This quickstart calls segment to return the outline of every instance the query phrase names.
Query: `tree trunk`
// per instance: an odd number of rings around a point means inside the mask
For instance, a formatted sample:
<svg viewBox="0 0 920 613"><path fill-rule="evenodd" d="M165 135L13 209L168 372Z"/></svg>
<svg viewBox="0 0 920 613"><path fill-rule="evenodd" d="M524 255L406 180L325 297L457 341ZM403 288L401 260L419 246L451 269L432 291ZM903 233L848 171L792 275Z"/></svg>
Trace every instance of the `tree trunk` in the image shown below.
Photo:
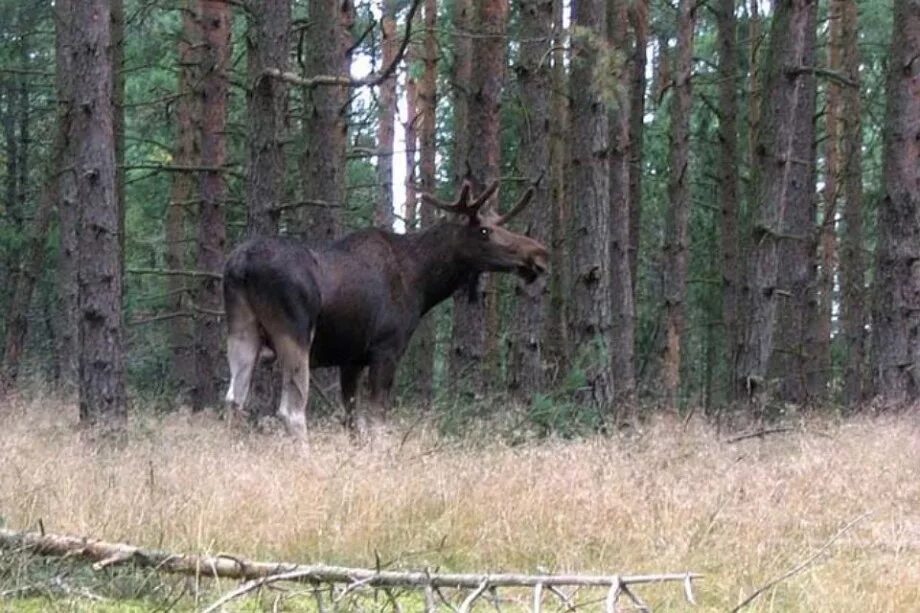
<svg viewBox="0 0 920 613"><path fill-rule="evenodd" d="M614 390L610 354L610 338L612 319L610 300L610 270L609 141L608 112L602 82L598 79L601 46L607 34L606 4L601 0L574 0L572 6L572 55L570 79L571 104L569 193L574 204L570 249L572 261L572 303L571 324L572 340L575 346L574 366L584 373L584 391L578 394L583 400L607 410L613 398Z"/></svg>
<svg viewBox="0 0 920 613"><path fill-rule="evenodd" d="M831 369L831 343L835 277L837 269L837 251L836 220L840 191L839 182L842 177L842 132L843 113L841 84L834 80L827 80L825 84L826 109L824 115L825 124L824 151L824 183L821 202L822 212L820 224L818 228L817 253L820 265L816 282L817 306L812 368L808 374L808 392L810 397L819 400L826 398ZM827 62L827 69L834 72L840 72L842 68L842 1L832 0L828 7L829 36Z"/></svg>
<svg viewBox="0 0 920 613"><path fill-rule="evenodd" d="M436 160L437 151L436 134L437 86L437 63L438 59L437 38L437 0L424 0L424 23L425 27L424 50L424 69L418 94L419 114L421 119L420 130L420 180L422 191L435 194L437 187ZM420 324L415 334L418 360L416 379L417 392L424 403L430 403L434 395L435 324L433 317L426 317ZM426 228L435 222L434 210L427 206L420 209L421 227Z"/></svg>
<svg viewBox="0 0 920 613"><path fill-rule="evenodd" d="M308 206L302 223L309 240L319 243L329 242L341 232L342 212L346 204L346 184L347 110L350 92L346 86L321 86L304 91L304 154L302 172L304 200L316 202L318 206ZM309 0L310 28L307 37L311 41L305 59L305 78L323 74L348 77L350 73L351 28L354 21L354 3L350 0Z"/></svg>
<svg viewBox="0 0 920 613"><path fill-rule="evenodd" d="M875 363L875 390L880 401L888 405L915 401L920 395L920 321L920 275L917 271L920 258L920 142L917 135L920 122L920 39L920 7L916 0L895 0L886 90L887 96L883 153L883 178L884 194L879 208L875 315L873 319Z"/></svg>
<svg viewBox="0 0 920 613"><path fill-rule="evenodd" d="M568 107L566 67L566 36L563 0L553 0L553 41L551 82L550 161L550 171L552 218L550 249L551 255L549 313L544 331L544 355L549 370L547 383L552 385L568 367L567 358L569 351L568 320L567 312L570 265L567 244L570 210L566 193L566 171L568 150L566 142L568 119Z"/></svg>
<svg viewBox="0 0 920 613"><path fill-rule="evenodd" d="M759 13L758 0L743 0L748 14L746 22L747 56L749 71L747 81L747 102L746 106L747 140L744 146L745 163L749 170L749 178L744 187L745 206L739 211L738 228L739 263L736 349L733 358L733 369L729 375L732 379L730 396L733 401L745 400L750 390L743 384L743 377L738 375L742 370L740 359L747 350L746 344L753 322L750 309L753 299L752 293L753 247L751 243L752 229L761 205L758 199L758 177L760 173L757 160L757 145L761 119L761 102L763 94L762 72L761 68L763 35L762 30L762 19Z"/></svg>
<svg viewBox="0 0 920 613"><path fill-rule="evenodd" d="M761 117L761 104L763 96L762 67L761 68L762 54L761 46L764 41L762 18L759 12L759 0L748 0L748 42L748 62L750 70L748 100L749 163L753 172L756 159L755 151L759 132ZM756 190L756 186L752 186L752 190Z"/></svg>
<svg viewBox="0 0 920 613"><path fill-rule="evenodd" d="M58 184L58 200L57 205L60 229L60 248L57 260L59 304L58 329L56 336L59 342L57 349L61 362L60 366L61 382L66 391L74 390L77 382L80 351L79 328L79 297L77 273L79 260L78 225L78 208L76 190L76 178L74 172L66 172L62 165L56 177ZM57 110L57 121L65 136L62 155L66 165L75 157L71 135L71 125L73 121L74 100L72 86L74 23L72 13L73 0L55 0L56 41L55 47Z"/></svg>
<svg viewBox="0 0 920 613"><path fill-rule="evenodd" d="M469 94L471 90L472 60L472 17L473 9L472 0L453 0L453 17L452 56L453 62L451 70L453 129L453 182L457 190L468 173L467 166L470 145L469 128Z"/></svg>
<svg viewBox="0 0 920 613"><path fill-rule="evenodd" d="M505 52L504 32L508 7L502 0L478 0L464 8L461 2L455 7L468 23L457 23L457 43L461 45L455 49L455 73L454 84L460 96L467 98L463 109L455 109L455 130L458 135L458 148L462 146L464 151L457 157L459 177L471 182L475 194L481 192L491 180L497 179L500 173L499 115L504 74ZM479 275L454 295L454 319L450 365L450 378L453 384L469 390L482 390L485 386L483 367L487 358L487 275ZM475 46L470 39L474 30L477 37ZM476 18L470 20L465 10L473 12ZM465 123L457 123L465 112ZM472 21L473 29L467 26Z"/></svg>
<svg viewBox="0 0 920 613"><path fill-rule="evenodd" d="M724 359L730 373L734 372L739 348L739 294L740 266L738 230L738 141L737 124L738 102L738 57L735 10L736 0L720 0L716 10L719 57L718 71L719 87L719 189L722 272L722 310Z"/></svg>
<svg viewBox="0 0 920 613"><path fill-rule="evenodd" d="M200 166L199 140L201 112L199 106L199 93L196 89L200 72L200 56L201 32L196 0L186 0L182 13L182 28L177 46L178 64L178 97L175 107L175 142L173 156L175 166ZM165 262L168 269L180 270L190 268L189 229L196 216L187 212L195 210L196 199L195 176L191 173L177 172L172 174L170 201L166 211L165 228L166 249ZM190 317L185 315L173 320L169 327L169 344L172 357L170 364L171 377L180 401L189 401L195 382L194 333ZM193 312L190 290L190 279L175 275L167 277L168 303L170 312L189 314Z"/></svg>
<svg viewBox="0 0 920 613"><path fill-rule="evenodd" d="M665 219L664 324L665 336L662 356L665 401L669 407L677 407L680 384L681 351L685 326L685 310L688 257L688 231L691 199L689 165L691 98L691 80L695 0L681 0L678 9L677 43L671 96L669 144L669 207Z"/></svg>
<svg viewBox="0 0 920 613"><path fill-rule="evenodd" d="M124 108L125 98L125 75L124 71L125 47L125 21L124 0L110 0L111 4L110 14L112 43L110 48L113 78L112 83L113 125L115 142L116 200L118 208L118 231L119 249L121 260L121 268L124 269L125 246L126 235L125 230L126 204L125 199L125 112Z"/></svg>
<svg viewBox="0 0 920 613"><path fill-rule="evenodd" d="M750 263L749 319L737 374L739 389L744 389L760 404L767 400L768 369L772 361L783 381L783 398L797 397L796 385L802 381L801 347L793 346L803 338L813 222L815 81L813 72L800 68L814 66L816 1L812 0L783 0L776 5L767 60L763 100L765 107L755 149L756 200L759 204L758 217L752 228ZM779 309L781 300L789 301L789 308ZM776 335L778 322L781 335Z"/></svg>
<svg viewBox="0 0 920 613"><path fill-rule="evenodd" d="M506 50L505 31L508 13L508 4L502 0L475 0L471 7L475 14L474 28L477 38L474 46L468 38L465 44L471 46L468 87L462 91L468 97L467 106L468 117L465 127L456 126L455 129L464 131L468 140L466 156L459 159L464 165L462 176L471 183L474 193L482 192L490 182L499 178L501 170L500 122L501 94L504 82ZM487 385L484 375L484 363L493 363L497 331L490 337L487 331L496 327L497 308L488 302L495 300L495 292L490 299L486 288L491 285L487 275L481 275L454 296L454 311L453 348L450 367L452 381L465 384L471 390L483 390Z"/></svg>
<svg viewBox="0 0 920 613"><path fill-rule="evenodd" d="M862 141L860 83L860 59L858 46L857 7L855 0L836 0L841 2L843 71L848 78L858 86L843 89L842 140L844 208L842 218L842 235L840 276L841 290L841 320L844 348L843 402L851 407L859 404L865 397L865 310L863 306L866 295L865 286L865 266L863 254L862 207Z"/></svg>
<svg viewBox="0 0 920 613"><path fill-rule="evenodd" d="M549 240L552 224L549 135L550 125L550 98L546 95L550 88L550 65L544 59L552 48L552 0L520 0L520 49L515 70L520 90L521 112L525 115L520 134L519 166L521 174L532 181L539 179L534 196L526 213L530 236L546 244ZM526 400L534 393L542 390L544 384L542 336L549 305L547 283L543 277L528 285L518 281L516 287L517 297L509 369L509 385L519 398Z"/></svg>
<svg viewBox="0 0 920 613"><path fill-rule="evenodd" d="M279 228L279 212L276 207L285 200L285 167L284 144L285 139L288 89L285 81L263 77L264 71L271 68L286 72L289 58L288 40L291 21L291 0L265 0L259 12L248 11L247 64L249 88L247 97L248 141L248 163L246 180L247 235L252 236L276 236ZM257 366L252 379L249 414L255 418L274 413L280 388L280 377L275 366L261 367Z"/></svg>
<svg viewBox="0 0 920 613"><path fill-rule="evenodd" d="M778 284L780 300L777 304L777 340L769 368L779 384L779 398L785 402L799 405L814 401L809 389L809 380L817 370L814 358L817 339L817 239L816 227L817 213L816 164L817 155L816 124L816 77L809 71L802 76L801 95L794 113L790 113L793 107L784 107L780 113L773 111L774 118L781 117L784 121L793 116L799 130L793 137L792 148L780 154L792 164L787 179L792 191L786 203L779 258ZM816 63L816 36L817 0L813 0L805 16L806 20L803 52L797 63L783 63L780 69L788 73L791 67L814 67Z"/></svg>
<svg viewBox="0 0 920 613"><path fill-rule="evenodd" d="M630 403L635 397L634 345L635 311L633 290L631 245L635 244L630 234L632 217L636 213L630 203L630 83L633 77L625 62L618 69L617 77L619 87L615 88L616 104L609 106L609 149L610 257L612 326L611 349L612 370L616 400ZM621 52L624 59L629 53L629 41L627 33L628 7L626 0L608 0L607 11L608 39L612 49Z"/></svg>
<svg viewBox="0 0 920 613"><path fill-rule="evenodd" d="M406 84L405 100L407 109L407 119L405 127L406 197L406 220L407 228L415 228L419 226L417 185L418 173L417 163L418 143L419 139L418 134L419 115L418 110L418 87L414 77L407 75ZM406 62L409 67L412 63L412 54L407 53Z"/></svg>
<svg viewBox="0 0 920 613"><path fill-rule="evenodd" d="M396 111L396 92L397 80L395 72L379 85L379 112L377 146L377 180L379 193L374 204L374 222L376 226L391 230L394 222L393 191L394 128ZM389 66L397 55L398 46L396 20L396 0L382 0L383 12L381 24L383 33L382 48L382 66Z"/></svg>
<svg viewBox="0 0 920 613"><path fill-rule="evenodd" d="M232 13L230 4L215 0L199 0L203 42L202 52L201 109L202 114L201 161L204 167L215 169L222 167L226 161L226 131L229 89L230 43ZM195 340L196 384L192 407L199 410L218 403L220 374L223 365L222 350L223 332L220 319L217 315L223 306L219 279L204 279L199 281L195 302ZM225 208L227 189L224 174L216 169L200 173L199 186L200 198L197 263L198 270L218 273L222 271L226 239Z"/></svg>
<svg viewBox="0 0 920 613"><path fill-rule="evenodd" d="M653 64L651 92L656 108L661 105L664 95L667 90L672 84L671 68L672 62L672 55L669 45L669 36L662 32L657 32L656 36L657 40L656 50L653 60Z"/></svg>
<svg viewBox="0 0 920 613"><path fill-rule="evenodd" d="M288 41L291 18L291 0L266 0L261 3L260 11L248 11L249 27L247 62L249 90L247 100L249 158L246 181L247 227L249 236L272 236L277 234L279 213L276 208L284 199L285 158L283 149L287 106L287 86L283 80L262 77L268 67L287 72L289 54Z"/></svg>
<svg viewBox="0 0 920 613"><path fill-rule="evenodd" d="M629 6L629 20L632 27L634 40L630 64L631 75L629 113L629 242L629 264L633 295L633 302L635 306L635 289L637 281L642 202L642 181L644 153L644 118L646 107L646 77L648 38L649 0L637 0Z"/></svg>
<svg viewBox="0 0 920 613"><path fill-rule="evenodd" d="M122 282L116 178L112 94L112 65L108 52L111 43L109 5L106 0L86 0L72 3L73 37L71 74L73 78L74 108L80 110L72 115L71 135L77 201L80 205L78 230L79 250L78 278L80 312L79 395L80 422L115 429L126 421L126 403L123 376L122 330L121 326Z"/></svg>

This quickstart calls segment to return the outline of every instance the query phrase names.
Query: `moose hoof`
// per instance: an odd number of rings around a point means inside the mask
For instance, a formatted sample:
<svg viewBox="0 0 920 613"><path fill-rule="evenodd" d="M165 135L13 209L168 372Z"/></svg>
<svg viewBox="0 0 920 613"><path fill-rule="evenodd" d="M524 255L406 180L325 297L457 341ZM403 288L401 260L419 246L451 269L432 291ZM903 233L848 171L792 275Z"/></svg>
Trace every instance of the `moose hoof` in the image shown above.
<svg viewBox="0 0 920 613"><path fill-rule="evenodd" d="M381 438L386 432L386 427L383 419L376 416L358 415L353 419L349 425L350 434L355 442L361 445L366 445L377 439Z"/></svg>

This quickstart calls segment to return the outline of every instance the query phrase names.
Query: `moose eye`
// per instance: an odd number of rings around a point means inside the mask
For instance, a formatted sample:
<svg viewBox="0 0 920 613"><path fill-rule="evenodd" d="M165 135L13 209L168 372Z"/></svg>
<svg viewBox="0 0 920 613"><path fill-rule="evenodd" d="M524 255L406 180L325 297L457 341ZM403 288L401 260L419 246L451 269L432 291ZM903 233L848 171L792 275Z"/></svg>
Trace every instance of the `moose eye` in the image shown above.
<svg viewBox="0 0 920 613"><path fill-rule="evenodd" d="M490 229L485 227L484 227L480 229L480 233L481 237L486 238L488 237L490 233Z"/></svg>

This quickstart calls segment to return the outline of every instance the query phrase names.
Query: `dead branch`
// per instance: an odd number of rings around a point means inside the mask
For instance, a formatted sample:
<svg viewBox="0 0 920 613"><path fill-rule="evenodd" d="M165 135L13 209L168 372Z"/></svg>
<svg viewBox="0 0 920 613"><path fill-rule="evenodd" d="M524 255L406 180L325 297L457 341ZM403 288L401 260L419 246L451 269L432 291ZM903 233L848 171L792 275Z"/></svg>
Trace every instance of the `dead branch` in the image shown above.
<svg viewBox="0 0 920 613"><path fill-rule="evenodd" d="M128 327L144 325L178 318L194 317L194 313L186 311L177 311L143 318L133 319L125 323Z"/></svg>
<svg viewBox="0 0 920 613"><path fill-rule="evenodd" d="M282 71L276 68L269 68L264 70L260 78L271 77L295 85L308 88L314 88L320 86L332 86L355 87L376 86L389 78L403 58L410 40L413 20L418 9L421 4L421 0L413 0L406 18L406 25L404 34L396 54L390 63L379 71L358 79L336 75L317 75L309 78L305 78L293 73Z"/></svg>
<svg viewBox="0 0 920 613"><path fill-rule="evenodd" d="M811 74L817 77L823 77L838 84L858 89L860 84L851 79L845 74L835 71L815 66L803 66L789 66L786 70L787 74L794 76L801 74Z"/></svg>
<svg viewBox="0 0 920 613"><path fill-rule="evenodd" d="M536 593L545 588L559 594L558 586L606 587L621 591L632 585L668 582L688 583L703 576L695 573L674 573L635 575L560 575L431 573L424 571L395 571L316 564L310 565L292 563L251 561L225 555L212 556L176 553L81 537L39 532L20 532L0 528L0 549L28 550L41 555L77 557L92 561L94 570L127 564L163 572L199 577L238 579L248 582L224 595L206 610L213 611L229 601L264 586L281 581L345 584L347 592L359 587L382 588L393 587L422 588L429 594L442 588L474 590L465 600L460 610L467 609L487 590L502 587L533 587Z"/></svg>
<svg viewBox="0 0 920 613"><path fill-rule="evenodd" d="M489 587L488 579L484 579L476 589L468 595L461 605L460 610L459 608L460 613L468 613L476 599L480 597Z"/></svg>
<svg viewBox="0 0 920 613"><path fill-rule="evenodd" d="M794 428L786 426L785 427L763 428L754 432L744 434L736 436L725 441L728 445L752 438L762 438L768 435L788 432L796 430Z"/></svg>
<svg viewBox="0 0 920 613"><path fill-rule="evenodd" d="M223 279L221 274L208 271L192 270L166 269L142 268L132 268L125 271L130 274L147 275L174 276L182 276L210 278L219 280Z"/></svg>
<svg viewBox="0 0 920 613"><path fill-rule="evenodd" d="M816 551L810 556L800 563L791 569L760 587L755 590L730 611L730 613L735 613L745 607L762 594L771 589L780 583L796 575L809 567L822 555L830 548L830 546L854 526L872 514L872 510L859 516L848 523L844 526Z"/></svg>

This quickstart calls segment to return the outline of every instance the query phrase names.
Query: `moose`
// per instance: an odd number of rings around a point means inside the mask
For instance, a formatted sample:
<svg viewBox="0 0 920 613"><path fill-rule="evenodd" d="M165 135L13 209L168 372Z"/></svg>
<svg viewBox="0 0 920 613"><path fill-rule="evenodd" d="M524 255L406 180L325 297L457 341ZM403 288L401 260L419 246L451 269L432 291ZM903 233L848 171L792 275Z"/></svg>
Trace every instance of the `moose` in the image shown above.
<svg viewBox="0 0 920 613"><path fill-rule="evenodd" d="M422 231L402 234L371 228L352 233L323 248L313 249L293 238L254 238L240 245L228 256L222 281L228 330L227 348L231 379L226 399L230 411L244 412L253 372L260 355L275 356L280 362L283 381L278 413L289 433L299 437L306 433L305 412L309 392L311 367L338 367L347 423L363 431L367 424L366 415L356 415L356 393L360 375L366 367L369 373L371 416L376 421L385 415L397 365L423 315L463 286L475 282L481 272L514 272L530 283L547 270L549 253L542 243L503 227L527 206L534 192L531 187L508 213L502 215L486 203L498 192L498 180L473 199L470 184L465 182L455 202L447 203L429 194L422 194L423 202L457 216L461 221L444 220Z"/></svg>

